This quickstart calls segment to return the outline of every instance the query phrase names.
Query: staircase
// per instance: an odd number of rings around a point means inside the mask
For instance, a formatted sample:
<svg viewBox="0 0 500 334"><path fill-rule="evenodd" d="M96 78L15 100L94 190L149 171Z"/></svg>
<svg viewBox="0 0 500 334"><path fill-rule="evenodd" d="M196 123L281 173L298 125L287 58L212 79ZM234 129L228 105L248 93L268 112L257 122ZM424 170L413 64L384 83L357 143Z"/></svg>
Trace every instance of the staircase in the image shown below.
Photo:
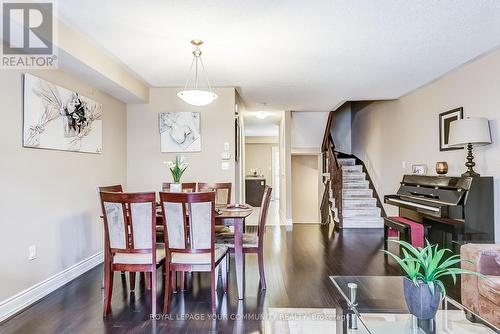
<svg viewBox="0 0 500 334"><path fill-rule="evenodd" d="M343 228L383 228L384 224L381 215L381 210L377 205L377 200L373 193L365 174L362 165L356 165L356 160L353 158L338 158L337 160L342 170L342 206Z"/></svg>

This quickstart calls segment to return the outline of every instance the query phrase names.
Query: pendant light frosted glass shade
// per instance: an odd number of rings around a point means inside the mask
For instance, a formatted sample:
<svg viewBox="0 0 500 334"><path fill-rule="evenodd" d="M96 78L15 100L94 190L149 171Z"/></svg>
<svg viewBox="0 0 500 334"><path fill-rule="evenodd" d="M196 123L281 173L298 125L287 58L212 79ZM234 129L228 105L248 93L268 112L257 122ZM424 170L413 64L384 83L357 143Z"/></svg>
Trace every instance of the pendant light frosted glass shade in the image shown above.
<svg viewBox="0 0 500 334"><path fill-rule="evenodd" d="M194 85L189 88L189 76L187 80L184 89L176 95L180 98L185 102L192 105L199 106L204 106L209 104L219 97L212 91L204 65L201 57L202 53L199 47L204 42L196 39L190 42L195 46L195 50L192 52L194 56L191 65L190 72L190 77L194 65ZM199 89L198 80L199 76L197 72L200 64L205 78L208 90Z"/></svg>
<svg viewBox="0 0 500 334"><path fill-rule="evenodd" d="M186 103L197 106L202 106L207 105L214 101L218 96L214 93L210 91L202 90L183 90L176 95Z"/></svg>

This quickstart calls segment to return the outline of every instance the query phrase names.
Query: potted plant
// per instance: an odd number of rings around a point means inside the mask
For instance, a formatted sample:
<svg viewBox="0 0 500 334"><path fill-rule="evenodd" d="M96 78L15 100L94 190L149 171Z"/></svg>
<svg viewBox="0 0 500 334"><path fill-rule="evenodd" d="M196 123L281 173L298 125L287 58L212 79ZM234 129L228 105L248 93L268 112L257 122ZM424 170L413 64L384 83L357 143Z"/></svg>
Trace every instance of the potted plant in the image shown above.
<svg viewBox="0 0 500 334"><path fill-rule="evenodd" d="M447 258L444 257L447 252L452 252L448 249L438 249L438 245L431 246L426 239L426 247L422 248L416 248L407 242L398 240L392 240L401 246L403 257L400 257L390 252L384 250L384 252L393 257L405 272L407 276L404 277L403 282L405 300L410 313L420 319L433 319L436 313L441 299L446 293L445 287L442 280L446 276L451 276L455 285L457 274L472 274L484 277L480 273L456 267L456 265L462 262L472 262L468 260L461 260L459 255L453 255Z"/></svg>
<svg viewBox="0 0 500 334"><path fill-rule="evenodd" d="M168 167L170 169L173 181L174 182L170 184L170 192L182 192L181 178L184 172L188 166L188 164L183 156L176 156L175 162L171 161L165 162L165 163Z"/></svg>

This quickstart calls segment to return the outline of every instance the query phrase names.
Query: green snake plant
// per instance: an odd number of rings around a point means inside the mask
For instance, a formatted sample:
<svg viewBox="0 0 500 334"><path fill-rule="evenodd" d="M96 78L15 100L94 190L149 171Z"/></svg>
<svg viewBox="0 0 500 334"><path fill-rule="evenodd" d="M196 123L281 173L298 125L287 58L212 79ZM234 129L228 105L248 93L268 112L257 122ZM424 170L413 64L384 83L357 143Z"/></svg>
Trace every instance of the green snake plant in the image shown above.
<svg viewBox="0 0 500 334"><path fill-rule="evenodd" d="M417 286L421 283L427 284L432 295L434 295L437 284L445 296L446 290L442 280L446 276L451 276L455 285L458 274L470 274L485 278L484 275L473 271L455 267L462 262L474 263L469 260L462 260L459 255L453 255L447 258L443 256L448 252L453 252L449 249L438 249L438 245L431 245L427 239L425 248L417 248L407 242L399 240L390 240L400 245L404 257L400 257L388 251L384 250L382 251L391 256L401 267L405 272L410 280Z"/></svg>

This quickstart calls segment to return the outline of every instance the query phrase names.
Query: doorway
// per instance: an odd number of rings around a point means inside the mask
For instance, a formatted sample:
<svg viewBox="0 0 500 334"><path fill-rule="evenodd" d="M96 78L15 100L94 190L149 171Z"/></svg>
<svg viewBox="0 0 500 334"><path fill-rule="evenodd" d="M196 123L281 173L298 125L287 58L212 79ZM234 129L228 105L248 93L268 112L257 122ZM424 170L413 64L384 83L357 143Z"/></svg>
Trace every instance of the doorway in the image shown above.
<svg viewBox="0 0 500 334"><path fill-rule="evenodd" d="M256 112L247 111L243 113L244 135L244 181L245 202L255 207L260 207L265 186L272 186L271 201L269 208L267 220L267 225L280 225L281 221L279 213L280 171L280 129L283 112L260 111Z"/></svg>

